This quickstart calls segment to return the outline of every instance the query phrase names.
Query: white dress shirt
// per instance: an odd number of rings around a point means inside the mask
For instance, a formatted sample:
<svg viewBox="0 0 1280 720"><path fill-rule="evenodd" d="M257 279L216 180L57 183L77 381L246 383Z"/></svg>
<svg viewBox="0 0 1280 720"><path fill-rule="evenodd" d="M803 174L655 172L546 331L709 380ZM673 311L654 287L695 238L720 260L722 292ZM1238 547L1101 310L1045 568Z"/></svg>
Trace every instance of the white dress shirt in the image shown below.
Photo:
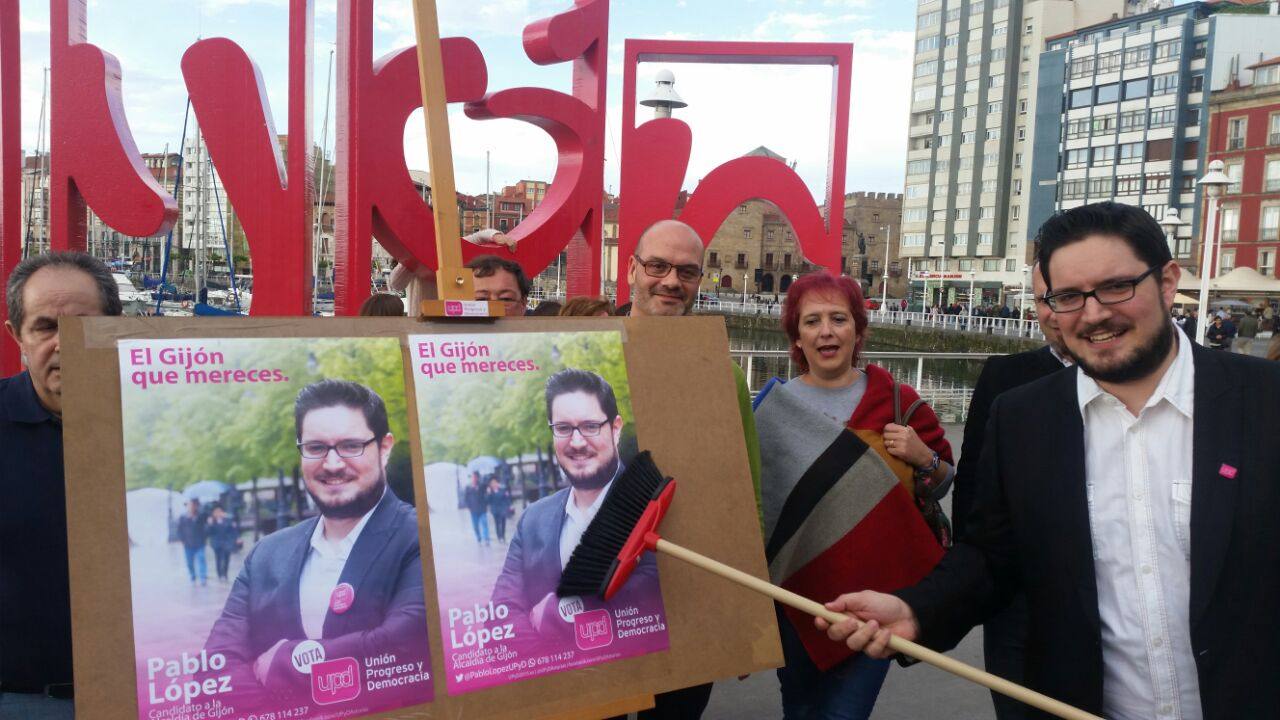
<svg viewBox="0 0 1280 720"><path fill-rule="evenodd" d="M614 481L610 480L604 487L593 503L585 509L578 508L576 501L577 488L571 489L567 496L565 521L562 527L559 542L559 550L562 569L566 566L574 550L578 545L585 531L598 512Z"/></svg>
<svg viewBox="0 0 1280 720"><path fill-rule="evenodd" d="M350 553L373 512L378 508L376 504L373 509L364 515L344 539L333 541L325 536L325 520L322 516L310 537L310 548L299 578L299 604L302 626L308 639L320 639L323 635L323 626L330 607L332 594L337 585Z"/></svg>
<svg viewBox="0 0 1280 720"><path fill-rule="evenodd" d="M1136 417L1118 400L1081 371L1077 375L1078 401L1084 424L1085 470L1104 663L1103 715L1114 720L1199 720L1202 716L1196 666L1191 646L1189 622L1190 561L1190 525L1193 443L1194 369L1190 341L1174 326L1178 354L1148 401Z"/></svg>

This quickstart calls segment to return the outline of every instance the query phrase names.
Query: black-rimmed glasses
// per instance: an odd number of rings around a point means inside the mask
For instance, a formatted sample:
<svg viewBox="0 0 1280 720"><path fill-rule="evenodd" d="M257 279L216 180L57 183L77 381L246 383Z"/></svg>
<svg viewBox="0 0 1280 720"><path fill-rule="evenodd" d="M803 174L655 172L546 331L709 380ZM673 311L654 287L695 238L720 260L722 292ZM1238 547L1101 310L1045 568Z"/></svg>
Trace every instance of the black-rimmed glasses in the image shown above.
<svg viewBox="0 0 1280 720"><path fill-rule="evenodd" d="M607 419L604 421L588 421L576 425L569 423L548 423L553 435L559 438L570 438L575 430L579 432L584 438L593 437L597 437L600 433L602 428L610 423Z"/></svg>
<svg viewBox="0 0 1280 720"><path fill-rule="evenodd" d="M1162 269L1163 266L1153 266L1140 275L1129 279L1111 280L1090 291L1082 291L1070 290L1047 294L1044 300L1055 313L1069 313L1081 310L1089 297L1094 297L1101 305L1111 305L1123 303L1133 298L1136 293L1136 286L1152 274Z"/></svg>
<svg viewBox="0 0 1280 720"><path fill-rule="evenodd" d="M362 456L369 444L376 442L378 438L374 437L365 441L353 440L344 440L332 445L317 441L299 442L297 446L303 458L310 459L321 459L326 457L330 450L336 451L339 457L348 459Z"/></svg>
<svg viewBox="0 0 1280 720"><path fill-rule="evenodd" d="M646 275L655 278L665 278L674 267L679 281L690 282L700 279L702 275L702 268L698 265L675 265L663 260L644 260L637 255L633 255L634 259L643 267Z"/></svg>

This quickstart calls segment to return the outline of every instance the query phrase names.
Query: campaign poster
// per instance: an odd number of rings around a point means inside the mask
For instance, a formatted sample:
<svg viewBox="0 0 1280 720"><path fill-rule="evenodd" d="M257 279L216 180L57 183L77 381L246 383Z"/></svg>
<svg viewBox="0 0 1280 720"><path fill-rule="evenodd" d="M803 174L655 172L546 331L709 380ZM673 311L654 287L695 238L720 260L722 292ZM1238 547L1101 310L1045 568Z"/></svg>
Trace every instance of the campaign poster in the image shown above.
<svg viewBox="0 0 1280 720"><path fill-rule="evenodd" d="M412 474L402 349L395 338L331 338L323 339L204 339L119 341L129 557L139 720L197 720L227 718L331 718L360 716L431 701L433 686Z"/></svg>
<svg viewBox="0 0 1280 720"><path fill-rule="evenodd" d="M668 649L666 620L655 559L647 554L622 590L608 602L594 597L556 597L561 572L585 530L637 448L621 335L617 332L566 333L454 334L414 335L409 340L422 445L447 686L452 695Z"/></svg>

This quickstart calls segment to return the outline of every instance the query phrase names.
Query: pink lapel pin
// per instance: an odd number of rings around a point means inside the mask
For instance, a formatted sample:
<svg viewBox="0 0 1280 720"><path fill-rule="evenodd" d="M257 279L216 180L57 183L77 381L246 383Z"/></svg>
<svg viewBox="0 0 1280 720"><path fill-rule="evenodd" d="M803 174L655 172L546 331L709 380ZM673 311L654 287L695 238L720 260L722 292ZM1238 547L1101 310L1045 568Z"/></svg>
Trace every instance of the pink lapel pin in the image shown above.
<svg viewBox="0 0 1280 720"><path fill-rule="evenodd" d="M354 589L352 585L344 582L335 587L330 599L330 609L336 614L343 614L349 610L354 603L355 595Z"/></svg>
<svg viewBox="0 0 1280 720"><path fill-rule="evenodd" d="M1223 477L1227 479L1235 479L1238 472L1237 468L1224 462L1220 467L1218 472Z"/></svg>

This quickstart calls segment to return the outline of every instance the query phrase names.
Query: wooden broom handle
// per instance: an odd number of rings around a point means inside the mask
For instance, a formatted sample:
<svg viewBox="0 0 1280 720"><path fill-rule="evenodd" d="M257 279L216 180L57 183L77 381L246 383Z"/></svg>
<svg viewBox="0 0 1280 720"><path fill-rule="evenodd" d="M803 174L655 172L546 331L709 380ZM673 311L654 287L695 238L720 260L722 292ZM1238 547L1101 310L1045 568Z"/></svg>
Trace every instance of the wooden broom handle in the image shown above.
<svg viewBox="0 0 1280 720"><path fill-rule="evenodd" d="M889 647L895 651L907 655L1066 720L1103 720L1094 715L895 635L890 638ZM663 539L659 539L656 544L657 550L713 573L731 581L768 596L779 602L832 623L844 622L853 616L831 611L821 604Z"/></svg>

